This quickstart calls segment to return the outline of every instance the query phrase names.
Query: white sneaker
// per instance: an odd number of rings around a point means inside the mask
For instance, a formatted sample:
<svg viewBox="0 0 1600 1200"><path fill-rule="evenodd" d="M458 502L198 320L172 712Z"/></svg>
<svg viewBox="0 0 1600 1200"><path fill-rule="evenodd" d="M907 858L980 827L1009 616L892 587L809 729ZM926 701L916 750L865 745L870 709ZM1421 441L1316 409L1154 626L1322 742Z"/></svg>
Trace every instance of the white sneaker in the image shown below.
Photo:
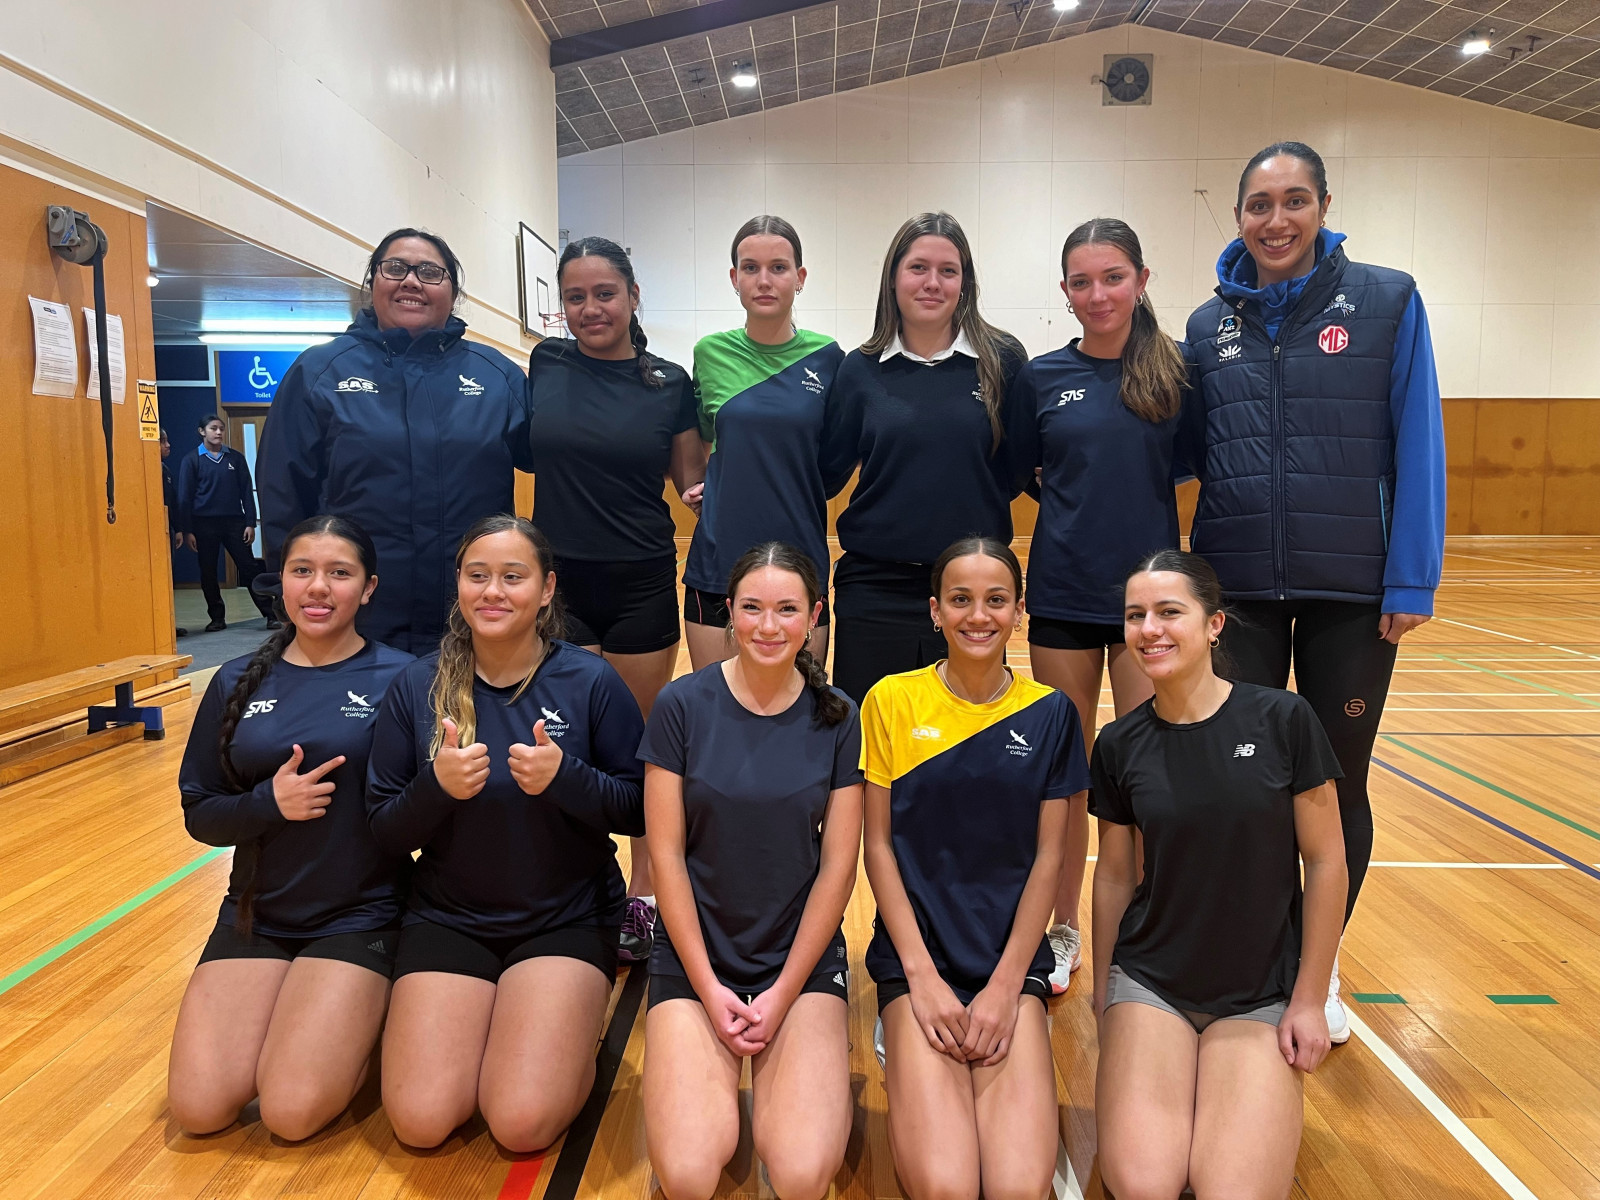
<svg viewBox="0 0 1600 1200"><path fill-rule="evenodd" d="M886 1054L883 1023L881 1017L876 1020L873 1035L873 1049L881 1068L886 1068Z"/></svg>
<svg viewBox="0 0 1600 1200"><path fill-rule="evenodd" d="M1064 923L1052 926L1048 931L1047 937L1054 957L1055 967L1048 979L1053 993L1058 995L1066 992L1069 988L1071 974L1081 968L1081 935L1079 931Z"/></svg>
<svg viewBox="0 0 1600 1200"><path fill-rule="evenodd" d="M1332 1044L1342 1044L1348 1041L1351 1034L1351 1030L1348 1017L1340 995L1338 965L1336 958L1330 981L1328 996L1325 1005L1325 1015Z"/></svg>

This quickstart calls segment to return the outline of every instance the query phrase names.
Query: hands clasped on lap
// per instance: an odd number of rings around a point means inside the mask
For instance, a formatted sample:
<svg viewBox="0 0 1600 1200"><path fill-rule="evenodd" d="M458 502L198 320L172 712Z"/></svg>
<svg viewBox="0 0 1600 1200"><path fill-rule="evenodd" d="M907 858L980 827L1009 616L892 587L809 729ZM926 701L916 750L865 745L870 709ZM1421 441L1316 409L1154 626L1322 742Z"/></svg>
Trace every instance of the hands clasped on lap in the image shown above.
<svg viewBox="0 0 1600 1200"><path fill-rule="evenodd" d="M488 779L490 764L488 747L479 741L461 748L457 724L447 717L443 722L445 733L444 742L434 759L435 778L446 793L459 800L471 799L480 792ZM558 771L564 756L560 746L551 740L545 730L545 721L541 719L532 726L533 744L515 743L509 749L509 763L512 776L520 788L529 795L541 795Z"/></svg>
<svg viewBox="0 0 1600 1200"><path fill-rule="evenodd" d="M984 1067L997 1065L1007 1056L1016 1024L1019 996L991 985L978 992L970 1005L963 1005L949 985L937 977L912 987L909 998L916 1021L933 1048L961 1062Z"/></svg>

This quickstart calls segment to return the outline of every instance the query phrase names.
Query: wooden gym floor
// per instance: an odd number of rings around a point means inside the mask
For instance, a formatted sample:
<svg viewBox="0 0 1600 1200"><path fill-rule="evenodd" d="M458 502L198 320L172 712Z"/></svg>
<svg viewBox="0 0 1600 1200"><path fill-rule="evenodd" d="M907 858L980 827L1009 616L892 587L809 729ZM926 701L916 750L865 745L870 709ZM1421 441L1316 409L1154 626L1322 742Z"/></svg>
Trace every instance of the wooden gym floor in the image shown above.
<svg viewBox="0 0 1600 1200"><path fill-rule="evenodd" d="M1374 765L1375 861L1342 954L1344 988L1357 1034L1309 1080L1295 1197L1600 1197L1600 802L1600 642L1591 608L1600 571L1600 541L1452 539L1437 619L1405 639ZM304 1145L280 1144L253 1120L205 1140L183 1137L167 1115L164 1089L168 1042L180 995L213 921L227 873L227 854L193 844L184 833L174 783L193 700L168 709L168 741L128 745L0 791L0 1197L474 1197L641 1200L654 1191L641 1129L642 981L619 980L601 1063L613 1080L562 1144L522 1160L502 1153L476 1120L435 1153L415 1154L396 1145L371 1083L344 1117ZM854 956L851 1063L858 1104L856 1130L835 1191L854 1200L899 1197L886 1139L883 1079L870 1051L872 988L859 964L873 909L864 876L846 922ZM1092 1103L1095 1052L1087 971L1052 1006L1063 1142L1056 1197L1098 1196ZM747 1149L735 1161L721 1195L771 1195ZM1017 638L1012 662L1026 663L1026 643Z"/></svg>

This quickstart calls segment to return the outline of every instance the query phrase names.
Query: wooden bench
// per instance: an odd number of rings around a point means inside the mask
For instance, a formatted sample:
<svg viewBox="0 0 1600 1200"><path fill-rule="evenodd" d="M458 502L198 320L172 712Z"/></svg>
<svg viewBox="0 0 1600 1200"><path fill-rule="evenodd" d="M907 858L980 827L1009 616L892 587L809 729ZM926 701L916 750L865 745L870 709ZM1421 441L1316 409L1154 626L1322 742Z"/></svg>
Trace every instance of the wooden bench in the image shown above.
<svg viewBox="0 0 1600 1200"><path fill-rule="evenodd" d="M0 743L11 743L0 750L0 786L134 739L159 740L165 736L162 706L136 704L134 682L188 666L193 658L184 654L130 656L0 690ZM84 712L52 727L50 722L80 709ZM82 721L87 732L73 737L71 727ZM89 703L109 694L114 698L110 704Z"/></svg>

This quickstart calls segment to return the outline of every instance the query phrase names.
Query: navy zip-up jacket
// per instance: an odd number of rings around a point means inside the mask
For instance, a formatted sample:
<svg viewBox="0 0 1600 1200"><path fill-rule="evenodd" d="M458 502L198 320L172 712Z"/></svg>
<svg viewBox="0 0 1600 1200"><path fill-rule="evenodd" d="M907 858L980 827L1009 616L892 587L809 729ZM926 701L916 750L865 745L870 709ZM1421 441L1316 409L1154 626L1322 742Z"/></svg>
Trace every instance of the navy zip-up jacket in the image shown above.
<svg viewBox="0 0 1600 1200"><path fill-rule="evenodd" d="M381 851L369 828L364 799L364 785L377 712L395 676L413 659L407 654L370 640L355 656L323 667L301 667L282 661L274 664L251 697L231 741L231 761L246 791L235 790L222 769L218 738L227 701L252 656L231 660L217 670L196 710L178 779L186 826L191 837L210 846L255 846L253 930L264 935L300 938L381 929L398 922L410 860L405 854ZM303 748L303 773L343 753L347 760L323 778L336 786L321 818L289 822L276 806L274 778L297 744ZM237 855L218 921L231 924L249 872L249 856Z"/></svg>
<svg viewBox="0 0 1600 1200"><path fill-rule="evenodd" d="M176 488L178 505L174 515L179 532L193 533L193 517L239 517L241 534L244 527L255 525L257 517L249 469L243 454L231 447L223 447L220 459L214 460L200 447L195 453L184 455L180 463Z"/></svg>
<svg viewBox="0 0 1600 1200"><path fill-rule="evenodd" d="M1219 257L1217 296L1190 316L1187 338L1199 373L1203 404L1194 406L1201 487L1191 546L1213 564L1227 595L1244 599L1325 599L1382 605L1382 611L1430 615L1443 562L1446 480L1441 402L1426 315L1412 278L1402 272L1347 260L1342 235L1324 230L1318 236L1318 260L1308 275L1259 289L1253 261L1239 239Z"/></svg>
<svg viewBox="0 0 1600 1200"><path fill-rule="evenodd" d="M638 706L617 672L601 656L557 640L525 690L513 699L519 685L495 687L475 678L476 740L489 748L490 774L480 793L457 801L438 784L428 754L435 724L429 694L437 664L437 653L410 665L392 685L379 717L368 772L367 809L378 844L397 854L420 849L406 921L427 920L475 937L529 937L569 924L618 925L626 892L610 834L644 835L642 766L636 754L645 728ZM533 725L540 720L563 753L562 764L543 794L525 794L510 773L509 746L534 741Z"/></svg>
<svg viewBox="0 0 1600 1200"><path fill-rule="evenodd" d="M259 491L269 570L277 570L279 550L289 530L301 520L327 511L352 518L374 539L382 583L357 624L365 635L415 653L426 653L436 647L456 592L454 557L460 537L476 519L514 509L514 469L532 470L526 385L521 369L496 349L464 339L465 323L453 316L444 328L412 337L403 329L380 330L369 308L338 339L304 351L285 374L269 413L258 458Z"/></svg>

